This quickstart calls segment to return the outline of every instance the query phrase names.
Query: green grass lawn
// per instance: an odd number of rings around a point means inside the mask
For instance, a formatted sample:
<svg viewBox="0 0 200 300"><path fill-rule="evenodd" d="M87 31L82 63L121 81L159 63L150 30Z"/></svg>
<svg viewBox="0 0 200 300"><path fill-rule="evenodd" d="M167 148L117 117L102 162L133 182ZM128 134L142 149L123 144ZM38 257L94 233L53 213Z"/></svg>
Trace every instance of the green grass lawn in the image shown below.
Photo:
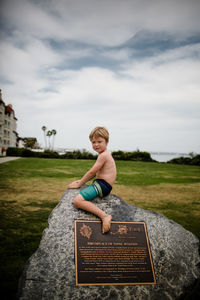
<svg viewBox="0 0 200 300"><path fill-rule="evenodd" d="M19 276L21 275L25 262L36 250L40 241L42 232L47 225L47 220L50 213L57 204L70 182L82 176L92 165L95 161L85 160L43 159L37 158L23 158L18 160L0 164L0 250L0 260L1 270L0 274L1 290L1 299L11 300L15 298ZM200 238L200 167L196 166L176 165L161 163L152 163L125 161L117 161L118 176L112 192L129 203L147 209L162 213L180 224L192 232ZM3 293L7 296L2 298Z"/></svg>

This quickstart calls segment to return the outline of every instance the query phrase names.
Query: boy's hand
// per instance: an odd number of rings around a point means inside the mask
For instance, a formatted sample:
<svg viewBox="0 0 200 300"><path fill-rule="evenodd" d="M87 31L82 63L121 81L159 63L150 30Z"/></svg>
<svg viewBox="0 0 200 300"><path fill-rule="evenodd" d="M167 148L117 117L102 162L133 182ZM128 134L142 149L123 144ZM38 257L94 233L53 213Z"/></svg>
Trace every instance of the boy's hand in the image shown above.
<svg viewBox="0 0 200 300"><path fill-rule="evenodd" d="M77 180L73 182L67 187L69 188L73 188L71 189L75 188L73 189L81 187L80 180Z"/></svg>

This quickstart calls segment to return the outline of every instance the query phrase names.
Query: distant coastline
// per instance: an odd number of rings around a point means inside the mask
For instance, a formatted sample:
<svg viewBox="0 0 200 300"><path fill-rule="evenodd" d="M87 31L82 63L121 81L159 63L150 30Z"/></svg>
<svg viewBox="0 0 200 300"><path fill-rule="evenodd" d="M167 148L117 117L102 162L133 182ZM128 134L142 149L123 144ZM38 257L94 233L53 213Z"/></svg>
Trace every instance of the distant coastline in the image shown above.
<svg viewBox="0 0 200 300"><path fill-rule="evenodd" d="M153 159L159 162L166 162L174 158L183 157L190 157L189 154L185 153L168 152L150 152L152 159Z"/></svg>

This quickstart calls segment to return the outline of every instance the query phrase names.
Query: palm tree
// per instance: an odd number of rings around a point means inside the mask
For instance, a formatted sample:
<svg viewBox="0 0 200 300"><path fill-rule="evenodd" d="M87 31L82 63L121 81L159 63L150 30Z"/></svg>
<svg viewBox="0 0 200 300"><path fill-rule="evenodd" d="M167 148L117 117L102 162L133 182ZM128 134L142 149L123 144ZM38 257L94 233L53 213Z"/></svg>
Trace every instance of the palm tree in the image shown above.
<svg viewBox="0 0 200 300"><path fill-rule="evenodd" d="M46 136L50 137L49 138L49 151L51 147L50 142L50 138L52 135L52 131L48 130Z"/></svg>
<svg viewBox="0 0 200 300"><path fill-rule="evenodd" d="M47 127L46 126L42 126L42 130L44 131L44 136L45 146L45 150L47 147L46 134Z"/></svg>
<svg viewBox="0 0 200 300"><path fill-rule="evenodd" d="M52 147L52 151L54 148L55 136L57 133L58 132L54 129L50 132L52 132L53 138Z"/></svg>

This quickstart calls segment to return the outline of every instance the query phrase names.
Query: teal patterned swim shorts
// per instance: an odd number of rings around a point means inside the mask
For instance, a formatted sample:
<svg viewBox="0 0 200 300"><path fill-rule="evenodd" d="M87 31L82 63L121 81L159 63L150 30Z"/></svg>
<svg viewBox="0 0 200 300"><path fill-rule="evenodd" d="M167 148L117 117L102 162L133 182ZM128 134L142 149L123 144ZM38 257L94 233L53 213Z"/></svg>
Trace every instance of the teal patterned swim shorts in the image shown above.
<svg viewBox="0 0 200 300"><path fill-rule="evenodd" d="M92 200L98 196L99 196L102 198L106 196L111 192L112 188L112 186L104 180L102 179L96 179L93 184L88 186L82 190L80 192L81 196L85 199L83 200Z"/></svg>

